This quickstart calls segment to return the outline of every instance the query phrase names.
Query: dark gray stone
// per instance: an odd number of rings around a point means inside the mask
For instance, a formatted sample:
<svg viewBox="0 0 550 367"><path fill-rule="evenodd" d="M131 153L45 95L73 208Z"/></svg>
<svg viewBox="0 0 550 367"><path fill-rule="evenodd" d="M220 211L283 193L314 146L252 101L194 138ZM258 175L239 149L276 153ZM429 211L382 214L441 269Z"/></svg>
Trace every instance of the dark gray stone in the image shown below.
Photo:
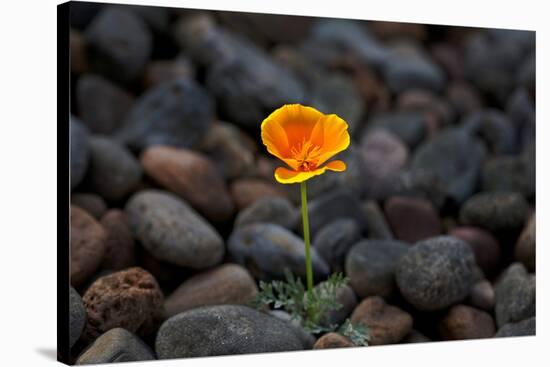
<svg viewBox="0 0 550 367"><path fill-rule="evenodd" d="M310 40L303 45L306 53L318 63L329 65L334 59L342 56L342 54L350 54L356 57L363 62L376 68L380 67L387 62L389 53L382 43L378 42L360 23L348 20L336 19L318 19L312 30Z"/></svg>
<svg viewBox="0 0 550 367"><path fill-rule="evenodd" d="M328 325L341 325L351 314L357 305L358 301L357 297L351 287L347 285L344 285L336 290L336 301L342 306L339 309L330 311L326 318L325 323Z"/></svg>
<svg viewBox="0 0 550 367"><path fill-rule="evenodd" d="M330 267L333 272L342 272L344 267L344 262L349 249L361 238L361 233L360 229L355 221L351 219L340 219L330 223L321 229L315 236L312 243L313 246Z"/></svg>
<svg viewBox="0 0 550 367"><path fill-rule="evenodd" d="M519 263L514 263L507 268L500 278L495 287L495 313L497 324L500 328L505 324L521 321L530 317L535 316L536 308L536 287L535 275L528 274L524 266Z"/></svg>
<svg viewBox="0 0 550 367"><path fill-rule="evenodd" d="M522 228L527 218L529 209L528 204L525 199L521 194L514 192L506 192L483 192L475 195L468 199L460 209L460 221L465 224L478 226L498 234L499 232L506 233L518 231Z"/></svg>
<svg viewBox="0 0 550 367"><path fill-rule="evenodd" d="M76 101L79 114L83 121L92 133L101 134L108 134L115 130L123 120L125 115L134 101L134 98L124 90L107 79L101 76L93 74L85 74L78 79L76 87Z"/></svg>
<svg viewBox="0 0 550 367"><path fill-rule="evenodd" d="M472 81L481 92L500 102L504 101L513 88L516 83L516 75L523 59L534 47L534 32L509 30L494 30L487 32L481 32L469 38L466 43L464 51L465 73L466 78ZM519 38L516 36L522 34Z"/></svg>
<svg viewBox="0 0 550 367"><path fill-rule="evenodd" d="M497 332L494 337L511 337L528 336L532 336L536 335L536 317L532 317L516 323L509 323L502 326Z"/></svg>
<svg viewBox="0 0 550 367"><path fill-rule="evenodd" d="M521 157L515 156L497 156L486 161L483 166L482 177L482 187L483 191L514 191L522 193L527 198L532 197L535 193L535 182L528 172L528 162Z"/></svg>
<svg viewBox="0 0 550 367"><path fill-rule="evenodd" d="M310 231L314 237L321 228L338 219L348 218L353 219L361 230L365 227L365 223L359 200L355 195L345 190L334 190L318 197L308 203Z"/></svg>
<svg viewBox="0 0 550 367"><path fill-rule="evenodd" d="M232 305L222 305L197 308L181 313L165 321L160 328L156 338L155 349L159 359L164 359L207 356L226 355L303 350L302 342L290 325L281 320L248 307Z"/></svg>
<svg viewBox="0 0 550 367"><path fill-rule="evenodd" d="M281 225L281 226L291 230L297 227L299 220L299 211L291 204L289 200L281 197L265 197L267 198L260 199L244 209L239 213L235 221L235 226L242 226L253 223L271 223Z"/></svg>
<svg viewBox="0 0 550 367"><path fill-rule="evenodd" d="M125 211L128 217L128 223L134 235L147 250L157 259L181 266L197 269L210 267L221 262L225 252L223 240L213 227L191 208L187 203L170 193L158 190L144 190L133 195L126 204Z"/></svg>
<svg viewBox="0 0 550 367"><path fill-rule="evenodd" d="M370 179L365 162L365 157L362 151L357 147L352 144L343 152L338 155L338 158L346 163L346 170L342 172L329 172L335 179L334 181L335 187L340 187L357 196L362 197L367 193L368 187L366 184ZM321 176L308 182L308 200L309 198L309 194L310 182L314 182L328 173L327 172Z"/></svg>
<svg viewBox="0 0 550 367"><path fill-rule="evenodd" d="M387 130L392 133L405 143L411 148L416 147L424 138L426 134L427 126L425 115L420 112L412 111L402 111L400 112L387 112L382 114L376 115L370 119L367 126L369 130L379 128Z"/></svg>
<svg viewBox="0 0 550 367"><path fill-rule="evenodd" d="M152 360L156 360L151 350L139 337L123 328L114 328L106 332L97 338L86 351L79 356L76 362L77 365L111 363Z"/></svg>
<svg viewBox="0 0 550 367"><path fill-rule="evenodd" d="M91 67L98 72L118 81L127 82L134 80L140 73L150 57L152 50L152 36L145 22L133 13L119 8L105 7L92 21L86 29L85 36L87 43Z"/></svg>
<svg viewBox="0 0 550 367"><path fill-rule="evenodd" d="M86 310L83 304L82 299L78 293L73 287L69 287L69 346L72 347L80 337L86 323Z"/></svg>
<svg viewBox="0 0 550 367"><path fill-rule="evenodd" d="M465 131L453 128L449 128L441 132L433 138L419 146L416 150L411 163L412 174L428 176L435 180L433 192L440 187L447 196L456 202L461 203L472 194L475 189L483 160L485 156L485 150L483 144L477 139L472 137Z"/></svg>
<svg viewBox="0 0 550 367"><path fill-rule="evenodd" d="M366 225L367 231L370 239L392 240L394 237L384 215L377 202L373 201L366 201L362 206L364 214Z"/></svg>
<svg viewBox="0 0 550 367"><path fill-rule="evenodd" d="M362 298L375 295L387 298L393 295L396 288L395 281L395 270L400 259L407 251L410 246L405 242L390 240L363 240L353 246L347 255L346 262L346 273L350 280L350 284L358 296Z"/></svg>
<svg viewBox="0 0 550 367"><path fill-rule="evenodd" d="M437 92L443 88L445 81L445 75L442 69L425 54L415 47L408 44L402 44L392 50L388 62L384 65L383 70L384 79L392 92L399 93L414 88L431 90Z"/></svg>
<svg viewBox="0 0 550 367"><path fill-rule="evenodd" d="M268 311L270 315L287 323L290 324L302 342L304 349L312 349L312 348L316 341L316 338L310 333L305 330L298 319L294 318L286 312L275 308L275 310Z"/></svg>
<svg viewBox="0 0 550 367"><path fill-rule="evenodd" d="M517 139L515 130L513 125L509 118L501 111L494 109L484 109L486 110L476 111L465 117L461 124L469 133L475 136L479 136L485 143L491 153L496 154L514 154L517 150Z"/></svg>
<svg viewBox="0 0 550 367"><path fill-rule="evenodd" d="M151 89L139 98L128 113L121 127L116 133L116 137L134 150L141 150L152 145L167 145L186 148L195 146L206 133L211 123L214 119L214 102L207 92L199 85L191 79L183 78L163 83Z"/></svg>
<svg viewBox="0 0 550 367"><path fill-rule="evenodd" d="M440 310L459 302L468 296L474 280L475 257L468 244L461 240L450 236L439 236L419 242L407 250L398 263L396 271L396 281L400 291L406 300L416 308L423 311L431 311Z"/></svg>
<svg viewBox="0 0 550 367"><path fill-rule="evenodd" d="M228 240L228 250L232 258L238 263L247 267L254 277L265 280L276 278L283 278L285 268L289 270L296 275L305 278L306 274L305 261L305 246L303 240L288 230L276 224L262 223L256 223L237 228L233 231ZM329 273L329 267L318 254L315 248L311 248L311 257L314 276L318 279L325 279Z"/></svg>
<svg viewBox="0 0 550 367"><path fill-rule="evenodd" d="M104 199L100 196L96 194L92 193L75 193L71 195L71 204L75 205L83 209L90 214L96 219L99 220L105 214L108 209L107 205Z"/></svg>
<svg viewBox="0 0 550 367"><path fill-rule="evenodd" d="M311 101L309 104L320 111L327 114L336 114L347 122L349 126L349 132L353 137L355 132L359 130L364 111L364 102L361 97L356 88L354 82L343 74L330 74L318 79L311 89Z"/></svg>
<svg viewBox="0 0 550 367"><path fill-rule="evenodd" d="M207 66L206 84L208 88L217 99L221 113L232 121L246 127L257 127L258 123L266 117L266 111L271 111L285 104L303 102L305 96L303 87L290 71L278 64L274 63L270 57L248 40L240 38L217 26L213 20L206 15L184 18L175 26L175 38L189 53L196 62Z"/></svg>
<svg viewBox="0 0 550 367"><path fill-rule="evenodd" d="M517 141L520 145L520 149L526 146L529 142L531 140L535 138L536 126L536 114L534 97L533 99L526 88L521 87L516 89L508 99L506 105L506 113L513 124L515 128L517 136Z"/></svg>
<svg viewBox="0 0 550 367"><path fill-rule="evenodd" d="M114 201L123 199L135 189L141 181L142 171L140 164L127 148L115 141L106 137L97 136L90 138L90 166L88 172L89 182L94 191L101 195L105 199Z"/></svg>
<svg viewBox="0 0 550 367"><path fill-rule="evenodd" d="M87 129L78 119L71 115L70 130L70 171L71 189L73 189L80 184L86 173L89 161L89 134Z"/></svg>
<svg viewBox="0 0 550 367"><path fill-rule="evenodd" d="M361 137L361 151L364 161L364 165L367 177L360 182L367 197L371 199L383 199L390 195L397 188L396 183L402 170L406 166L409 156L409 150L405 143L396 135L384 127L376 128L367 129L367 132Z"/></svg>

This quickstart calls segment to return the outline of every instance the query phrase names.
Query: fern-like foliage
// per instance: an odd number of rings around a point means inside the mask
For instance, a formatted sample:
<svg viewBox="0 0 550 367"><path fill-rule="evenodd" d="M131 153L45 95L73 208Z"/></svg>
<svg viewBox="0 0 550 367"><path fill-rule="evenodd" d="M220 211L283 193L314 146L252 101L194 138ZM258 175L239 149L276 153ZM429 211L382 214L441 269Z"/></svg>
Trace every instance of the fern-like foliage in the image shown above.
<svg viewBox="0 0 550 367"><path fill-rule="evenodd" d="M268 283L261 281L259 285L259 291L254 304L259 308L265 305L271 306L275 309L282 309L290 314L292 318L298 320L305 330L313 334L335 331L347 337L356 345L366 346L368 341L367 330L363 325L352 325L349 319L338 329L338 325L327 323L329 313L342 307L336 297L337 290L348 283L349 279L341 273L332 274L327 280L319 284L310 291L307 291L300 278L295 278L290 271L285 270L285 277L286 281L276 280Z"/></svg>

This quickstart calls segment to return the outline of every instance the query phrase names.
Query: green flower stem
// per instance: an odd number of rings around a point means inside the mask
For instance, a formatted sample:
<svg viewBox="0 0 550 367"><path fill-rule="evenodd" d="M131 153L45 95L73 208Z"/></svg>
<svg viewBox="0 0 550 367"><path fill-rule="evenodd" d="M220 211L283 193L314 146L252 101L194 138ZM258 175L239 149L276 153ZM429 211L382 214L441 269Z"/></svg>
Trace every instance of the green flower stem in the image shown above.
<svg viewBox="0 0 550 367"><path fill-rule="evenodd" d="M302 181L300 185L301 191L301 207L303 227L303 232L305 245L306 267L307 284L308 294L311 294L313 287L313 278L311 261L310 248L310 243L309 222L308 218L307 197L306 181Z"/></svg>

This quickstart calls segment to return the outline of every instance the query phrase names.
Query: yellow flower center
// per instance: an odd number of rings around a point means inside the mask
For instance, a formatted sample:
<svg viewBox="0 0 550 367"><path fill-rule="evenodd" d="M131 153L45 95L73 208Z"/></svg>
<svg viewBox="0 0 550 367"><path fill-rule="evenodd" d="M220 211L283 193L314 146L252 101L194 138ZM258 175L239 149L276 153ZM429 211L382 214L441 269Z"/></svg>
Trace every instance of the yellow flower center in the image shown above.
<svg viewBox="0 0 550 367"><path fill-rule="evenodd" d="M320 151L320 147L312 144L312 143L304 138L302 142L291 148L291 153L293 158L297 160L298 164L298 169L301 171L308 171L315 170L317 167L318 159L321 153Z"/></svg>

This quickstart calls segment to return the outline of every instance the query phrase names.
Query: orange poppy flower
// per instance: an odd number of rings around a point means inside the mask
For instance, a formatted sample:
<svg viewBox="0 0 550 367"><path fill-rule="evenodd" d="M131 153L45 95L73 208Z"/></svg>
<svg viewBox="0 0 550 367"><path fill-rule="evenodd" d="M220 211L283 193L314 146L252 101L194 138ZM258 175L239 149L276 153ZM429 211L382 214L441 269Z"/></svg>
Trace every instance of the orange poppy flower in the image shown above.
<svg viewBox="0 0 550 367"><path fill-rule="evenodd" d="M342 172L347 168L342 160L335 160L322 165L329 159L349 146L350 140L347 123L335 114L326 115L311 107L294 104L292 105L285 105L272 113L261 123L261 135L263 143L267 148L268 152L285 162L291 168L280 167L275 170L275 177L278 182L285 184L302 182L312 177L323 174L327 170Z"/></svg>

